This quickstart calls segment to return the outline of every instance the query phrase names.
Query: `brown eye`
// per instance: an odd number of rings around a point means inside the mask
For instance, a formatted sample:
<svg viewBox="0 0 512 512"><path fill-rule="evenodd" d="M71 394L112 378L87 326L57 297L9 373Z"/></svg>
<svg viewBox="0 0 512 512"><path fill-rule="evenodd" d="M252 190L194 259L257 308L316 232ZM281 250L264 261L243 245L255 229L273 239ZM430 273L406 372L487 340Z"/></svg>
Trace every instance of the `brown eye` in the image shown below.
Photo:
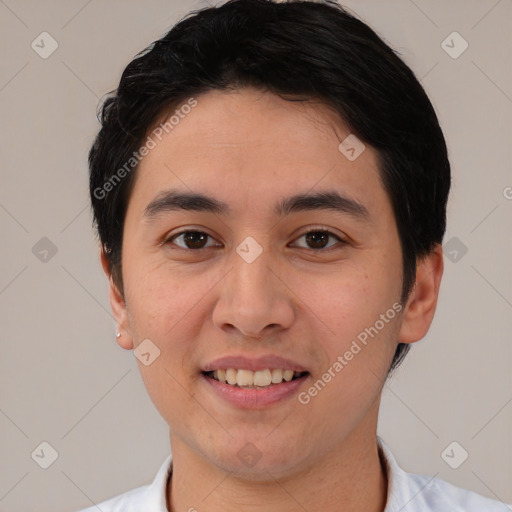
<svg viewBox="0 0 512 512"><path fill-rule="evenodd" d="M311 249L316 250L320 250L332 247L334 245L337 243L344 244L344 240L329 231L323 230L313 230L308 232L301 236L298 240L304 238L306 245L299 245L299 247ZM334 242L330 242L331 239Z"/></svg>
<svg viewBox="0 0 512 512"><path fill-rule="evenodd" d="M206 233L198 231L186 231L179 233L170 238L169 243L175 243L179 247L183 249L190 249L195 250L204 248L209 246L205 245L210 237L211 236Z"/></svg>
<svg viewBox="0 0 512 512"><path fill-rule="evenodd" d="M317 249L321 249L325 247L328 243L329 239L329 234L325 232L310 232L305 235L307 244L312 248Z"/></svg>

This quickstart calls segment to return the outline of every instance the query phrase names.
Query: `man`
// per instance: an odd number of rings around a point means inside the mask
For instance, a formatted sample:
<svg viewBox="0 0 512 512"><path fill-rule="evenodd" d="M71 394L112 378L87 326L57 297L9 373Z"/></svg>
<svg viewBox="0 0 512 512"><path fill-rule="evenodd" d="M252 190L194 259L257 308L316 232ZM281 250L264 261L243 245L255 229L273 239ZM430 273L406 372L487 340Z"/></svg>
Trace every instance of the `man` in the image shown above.
<svg viewBox="0 0 512 512"><path fill-rule="evenodd" d="M90 152L90 191L101 244L101 261L111 284L110 301L118 324L117 341L123 348L137 351L140 370L150 397L169 426L172 457L166 459L153 483L97 505L105 511L297 511L505 511L507 506L433 478L404 473L376 432L381 392L388 373L398 366L411 344L425 336L434 315L443 268L442 249L450 174L445 141L432 105L412 72L370 28L333 3L293 2L276 4L267 0L233 0L221 6L193 13L133 60L124 71L118 89L102 106L102 128Z"/></svg>

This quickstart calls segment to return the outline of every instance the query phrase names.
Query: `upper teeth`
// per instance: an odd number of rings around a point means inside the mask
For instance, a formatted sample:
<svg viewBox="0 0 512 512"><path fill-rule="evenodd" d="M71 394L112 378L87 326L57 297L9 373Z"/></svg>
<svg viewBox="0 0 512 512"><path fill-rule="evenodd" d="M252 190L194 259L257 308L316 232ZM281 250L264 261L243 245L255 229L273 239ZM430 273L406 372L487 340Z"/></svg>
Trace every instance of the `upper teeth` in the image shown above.
<svg viewBox="0 0 512 512"><path fill-rule="evenodd" d="M231 385L246 386L254 386L263 387L268 386L271 384L279 384L284 380L288 382L292 380L294 374L294 370L270 369L260 370L255 372L245 369L238 369L240 370L229 368L231 369L218 369L213 372L213 377L221 382L227 383Z"/></svg>

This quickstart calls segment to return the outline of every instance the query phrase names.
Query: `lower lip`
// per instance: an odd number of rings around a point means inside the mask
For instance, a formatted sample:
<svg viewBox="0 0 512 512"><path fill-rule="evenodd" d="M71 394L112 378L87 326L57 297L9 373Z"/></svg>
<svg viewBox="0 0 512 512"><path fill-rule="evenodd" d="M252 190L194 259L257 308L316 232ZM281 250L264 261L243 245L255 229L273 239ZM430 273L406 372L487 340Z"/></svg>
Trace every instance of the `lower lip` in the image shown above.
<svg viewBox="0 0 512 512"><path fill-rule="evenodd" d="M283 382L266 388L256 389L245 389L227 384L208 377L202 373L203 379L207 382L220 397L235 406L240 408L255 409L261 408L273 404L291 397L309 376L308 374L288 382Z"/></svg>

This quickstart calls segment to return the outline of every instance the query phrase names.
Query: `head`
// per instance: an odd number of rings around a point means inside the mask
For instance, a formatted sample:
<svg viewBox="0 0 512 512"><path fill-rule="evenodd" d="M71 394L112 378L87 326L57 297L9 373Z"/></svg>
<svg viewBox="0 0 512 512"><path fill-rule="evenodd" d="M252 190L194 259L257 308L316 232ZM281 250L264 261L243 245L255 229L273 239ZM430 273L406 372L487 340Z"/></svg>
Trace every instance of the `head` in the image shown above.
<svg viewBox="0 0 512 512"><path fill-rule="evenodd" d="M432 105L410 68L367 26L333 2L293 2L276 4L267 0L232 0L221 6L192 13L135 58L125 69L117 90L106 99L101 110L101 129L89 154L91 198L101 245L103 267L111 280L111 303L122 332L121 345L132 349L148 338L160 351L160 358L141 369L149 394L177 437L201 453L215 430L220 440L209 447L211 457L229 470L236 461L223 449L234 436L239 450L248 440L275 455L267 467L286 469L283 438L296 443L304 435L333 442L349 435L377 406L384 378L401 363L411 343L423 338L432 322L442 270L442 243L451 173L444 138ZM296 413L303 422L269 438L265 435L284 413L276 405L244 415L219 401L228 425L215 425L202 409L209 396L204 377L215 358L242 354L288 354L305 372L306 391L320 379L326 386L305 395ZM317 419L335 403L331 423ZM333 365L347 351L353 353L338 371ZM341 416L346 428L338 428Z"/></svg>

